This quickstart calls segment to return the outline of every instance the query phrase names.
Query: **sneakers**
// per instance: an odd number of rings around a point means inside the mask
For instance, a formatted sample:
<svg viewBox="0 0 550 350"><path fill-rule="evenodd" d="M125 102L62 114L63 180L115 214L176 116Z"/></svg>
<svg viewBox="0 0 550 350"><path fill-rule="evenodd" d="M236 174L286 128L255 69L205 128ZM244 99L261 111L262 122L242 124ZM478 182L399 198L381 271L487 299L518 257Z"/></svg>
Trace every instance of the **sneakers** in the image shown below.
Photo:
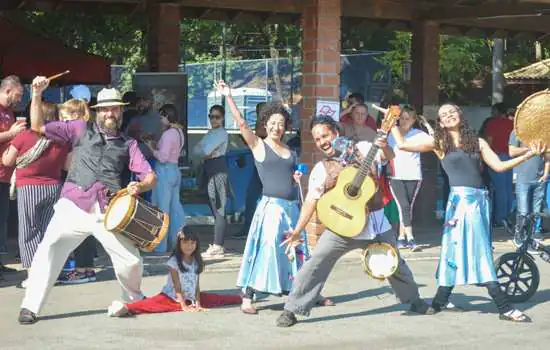
<svg viewBox="0 0 550 350"><path fill-rule="evenodd" d="M91 270L87 271L86 270L85 274L89 281L90 282L95 282L97 280L95 271Z"/></svg>
<svg viewBox="0 0 550 350"><path fill-rule="evenodd" d="M24 308L20 309L20 313L18 318L18 322L22 325L30 325L36 323L38 320L36 314L29 310Z"/></svg>
<svg viewBox="0 0 550 350"><path fill-rule="evenodd" d="M225 253L224 248L225 247L214 244L211 244L208 248L202 255L203 258L223 258Z"/></svg>
<svg viewBox="0 0 550 350"><path fill-rule="evenodd" d="M396 245L398 249L404 249L408 248L408 244L407 240L403 239L398 239Z"/></svg>
<svg viewBox="0 0 550 350"><path fill-rule="evenodd" d="M416 252L421 251L421 249L416 243L414 239L412 239L407 242L408 244L408 246L411 252Z"/></svg>
<svg viewBox="0 0 550 350"><path fill-rule="evenodd" d="M290 327L296 324L297 320L295 316L291 311L285 310L284 310L282 314L278 317L276 323L277 327L281 327L286 328Z"/></svg>
<svg viewBox="0 0 550 350"><path fill-rule="evenodd" d="M75 270L73 271L67 272L62 273L59 277L57 281L58 284L68 285L73 284L81 284L90 282L95 281L95 271L93 274L93 280L90 279L91 275L90 277L87 273L83 273Z"/></svg>
<svg viewBox="0 0 550 350"><path fill-rule="evenodd" d="M108 308L107 313L109 317L123 317L129 315L129 311L125 304L117 300L114 300Z"/></svg>
<svg viewBox="0 0 550 350"><path fill-rule="evenodd" d="M431 307L421 299L418 299L415 303L411 303L409 311L412 312L424 315L430 315L429 311Z"/></svg>

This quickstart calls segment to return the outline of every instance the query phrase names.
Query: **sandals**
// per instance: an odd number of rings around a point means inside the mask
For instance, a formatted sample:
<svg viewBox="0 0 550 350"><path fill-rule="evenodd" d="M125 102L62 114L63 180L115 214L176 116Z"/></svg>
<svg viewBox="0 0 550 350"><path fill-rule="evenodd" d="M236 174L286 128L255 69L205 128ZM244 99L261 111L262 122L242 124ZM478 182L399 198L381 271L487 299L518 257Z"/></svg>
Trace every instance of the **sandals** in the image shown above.
<svg viewBox="0 0 550 350"><path fill-rule="evenodd" d="M252 306L245 308L244 309L241 305L240 309L244 314L253 315L258 314L258 312L256 308Z"/></svg>
<svg viewBox="0 0 550 350"><path fill-rule="evenodd" d="M519 323L531 323L532 319L528 316L520 311L516 309L504 314L500 314L499 317L500 320L509 321Z"/></svg>

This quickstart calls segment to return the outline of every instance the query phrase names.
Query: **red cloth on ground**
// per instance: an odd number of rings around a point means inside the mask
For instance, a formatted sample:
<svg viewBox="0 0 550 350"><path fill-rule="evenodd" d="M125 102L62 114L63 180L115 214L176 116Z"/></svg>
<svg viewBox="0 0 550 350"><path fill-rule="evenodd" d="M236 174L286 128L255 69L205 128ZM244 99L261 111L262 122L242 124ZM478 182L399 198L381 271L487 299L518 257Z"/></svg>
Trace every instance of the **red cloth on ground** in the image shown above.
<svg viewBox="0 0 550 350"><path fill-rule="evenodd" d="M16 186L19 187L27 185L48 185L57 184L61 182L62 171L66 161L67 156L69 152L69 146L51 142L47 149L43 152L39 158L23 168L18 169L16 175ZM18 157L21 156L34 146L41 136L32 130L25 130L19 134L11 141L11 145L18 150Z"/></svg>
<svg viewBox="0 0 550 350"><path fill-rule="evenodd" d="M377 130L377 126L376 121L372 116L368 115L365 121L365 125L371 128L376 131ZM340 118L339 122L348 124L353 124L353 120L351 116L351 114L346 114Z"/></svg>
<svg viewBox="0 0 550 350"><path fill-rule="evenodd" d="M127 309L133 314L158 313L182 311L180 304L164 294L161 293L152 297L131 303L126 304ZM227 305L233 305L240 304L242 301L241 297L237 295L229 295L206 293L200 292L200 301L201 307L208 308L212 308Z"/></svg>

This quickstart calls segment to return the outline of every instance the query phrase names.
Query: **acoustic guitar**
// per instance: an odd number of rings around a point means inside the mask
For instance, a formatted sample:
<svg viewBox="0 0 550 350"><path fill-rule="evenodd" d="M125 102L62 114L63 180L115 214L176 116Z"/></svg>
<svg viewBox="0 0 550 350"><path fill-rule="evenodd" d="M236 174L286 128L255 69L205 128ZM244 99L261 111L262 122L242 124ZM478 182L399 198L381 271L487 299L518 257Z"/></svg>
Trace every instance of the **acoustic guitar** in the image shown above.
<svg viewBox="0 0 550 350"><path fill-rule="evenodd" d="M328 191L318 200L316 208L319 220L329 229L339 235L346 237L353 237L359 235L367 223L368 215L368 209L367 204L377 191L377 186L376 181L369 176L373 161L379 149L379 147L373 143L369 151L359 167L348 166L341 171L337 179L335 187ZM391 106L387 112L380 128L377 133L377 138L386 136L398 119L401 111L399 106Z"/></svg>

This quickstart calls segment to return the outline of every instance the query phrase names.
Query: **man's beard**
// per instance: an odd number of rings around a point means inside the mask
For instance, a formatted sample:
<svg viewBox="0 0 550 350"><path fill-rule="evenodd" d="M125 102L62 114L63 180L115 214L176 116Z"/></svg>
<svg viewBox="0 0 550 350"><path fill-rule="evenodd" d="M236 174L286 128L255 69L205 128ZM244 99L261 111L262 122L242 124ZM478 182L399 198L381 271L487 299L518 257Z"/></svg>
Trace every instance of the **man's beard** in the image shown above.
<svg viewBox="0 0 550 350"><path fill-rule="evenodd" d="M19 103L19 101L17 101L13 98L12 97L8 97L7 101L7 105L6 107L10 109L14 109Z"/></svg>
<svg viewBox="0 0 550 350"><path fill-rule="evenodd" d="M120 127L121 123L116 119L109 118L105 118L101 120L99 120L99 124L102 129L113 131L118 131L118 130Z"/></svg>

